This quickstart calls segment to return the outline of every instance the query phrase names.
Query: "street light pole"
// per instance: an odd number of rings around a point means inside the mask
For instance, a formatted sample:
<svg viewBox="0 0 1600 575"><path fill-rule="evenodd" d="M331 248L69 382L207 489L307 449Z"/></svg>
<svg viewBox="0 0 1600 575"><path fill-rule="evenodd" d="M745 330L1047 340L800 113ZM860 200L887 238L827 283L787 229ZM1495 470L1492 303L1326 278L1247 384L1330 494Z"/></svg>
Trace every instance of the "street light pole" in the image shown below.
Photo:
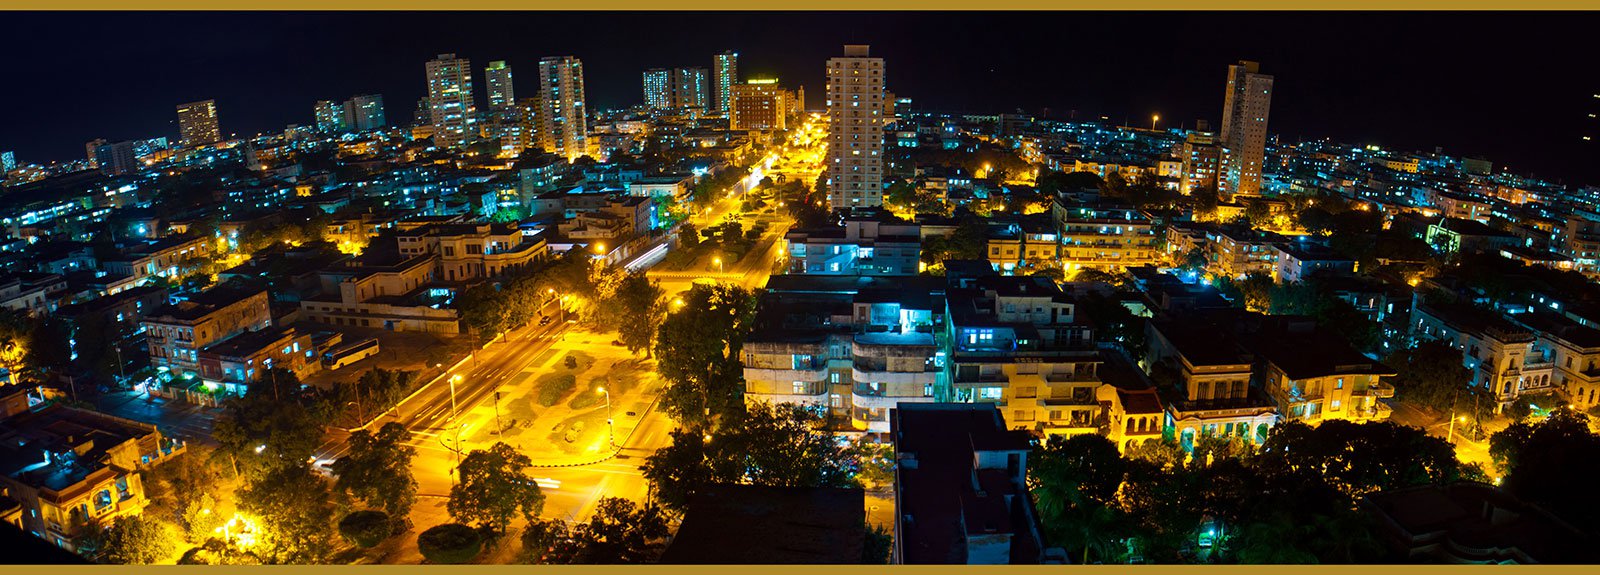
<svg viewBox="0 0 1600 575"><path fill-rule="evenodd" d="M459 468L460 462L460 431L461 427L458 424L458 415L456 397L456 382L462 378L461 374L456 374L449 378L451 399L451 424L455 429L455 434L456 442L454 451L456 463ZM453 470L452 478L455 472Z"/></svg>
<svg viewBox="0 0 1600 575"><path fill-rule="evenodd" d="M614 430L612 406L609 393L605 388L600 387L596 390L603 394L605 398L607 413L608 435L608 442L614 452L618 449L614 441Z"/></svg>

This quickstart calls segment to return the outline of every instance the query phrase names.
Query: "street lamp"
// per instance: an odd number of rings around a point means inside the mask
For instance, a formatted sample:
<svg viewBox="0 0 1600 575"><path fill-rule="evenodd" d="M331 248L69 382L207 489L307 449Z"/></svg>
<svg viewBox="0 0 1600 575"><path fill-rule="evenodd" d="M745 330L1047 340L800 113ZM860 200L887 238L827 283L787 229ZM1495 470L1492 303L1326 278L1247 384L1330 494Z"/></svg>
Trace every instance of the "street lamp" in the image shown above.
<svg viewBox="0 0 1600 575"><path fill-rule="evenodd" d="M1152 115L1152 131L1157 130L1157 122L1159 122L1160 117L1157 113L1156 115Z"/></svg>
<svg viewBox="0 0 1600 575"><path fill-rule="evenodd" d="M1453 432L1456 422L1459 421L1462 423L1465 423L1467 419L1464 415L1459 417L1454 417L1451 419L1449 429L1447 441L1454 444L1453 437Z"/></svg>
<svg viewBox="0 0 1600 575"><path fill-rule="evenodd" d="M609 392L603 387L597 387L597 392L604 394L608 417L607 416L608 431L608 442L614 452L618 449L614 441L614 429L612 407Z"/></svg>
<svg viewBox="0 0 1600 575"><path fill-rule="evenodd" d="M721 273L723 272L723 268L722 261L719 256L714 258L714 263L718 268L718 272Z"/></svg>
<svg viewBox="0 0 1600 575"><path fill-rule="evenodd" d="M456 374L449 378L451 399L451 422L452 426L456 427L456 442L455 453L458 467L460 463L460 428L457 424L458 413L457 409L456 392L456 383L462 379L461 374Z"/></svg>

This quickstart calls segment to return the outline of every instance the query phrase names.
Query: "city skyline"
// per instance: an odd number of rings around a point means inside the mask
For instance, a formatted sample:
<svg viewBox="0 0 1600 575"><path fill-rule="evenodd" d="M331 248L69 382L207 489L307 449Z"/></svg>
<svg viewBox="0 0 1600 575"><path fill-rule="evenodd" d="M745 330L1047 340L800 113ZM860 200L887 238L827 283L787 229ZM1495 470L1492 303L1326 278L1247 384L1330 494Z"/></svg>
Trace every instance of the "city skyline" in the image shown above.
<svg viewBox="0 0 1600 575"><path fill-rule="evenodd" d="M224 136L277 132L289 124L312 125L311 104L349 94L379 94L403 107L424 94L417 63L451 51L476 62L501 61L527 69L548 54L570 54L586 62L590 111L640 104L639 74L652 67L699 66L723 51L740 52L740 77L774 75L821 94L825 59L846 43L870 44L898 70L890 81L897 95L914 99L912 109L982 113L1050 111L1052 116L1139 125L1159 113L1161 127L1193 126L1201 118L1218 127L1223 102L1216 85L1228 62L1252 59L1277 78L1269 133L1291 141L1320 138L1489 158L1497 166L1577 184L1600 183L1584 133L1593 91L1583 72L1557 75L1549 72L1582 65L1533 56L1578 47L1575 35L1498 30L1491 17L1449 14L1323 15L1329 25L1302 31L1312 15L1239 14L1260 40L1220 39L1173 50L1155 41L1161 34L1213 28L1225 18L1216 14L1036 14L1025 21L980 14L971 18L1002 24L962 26L960 34L933 40L882 29L886 20L905 21L910 28L934 28L966 16L931 14L855 14L818 33L776 32L768 39L739 27L641 51L615 41L619 34L645 46L667 32L662 19L681 19L721 31L717 23L742 16L723 14L617 14L593 36L552 34L537 40L512 40L494 32L529 15L518 15L491 22L489 16L430 15L451 22L482 22L478 34L445 35L427 43L380 41L378 50L343 51L341 45L382 40L349 25L350 15L322 14L305 17L313 40L271 50L309 51L317 58L264 59L257 34L287 27L286 15L269 13L228 48L184 58L188 67L215 71L148 85L138 83L163 67L159 63L135 64L99 76L107 86L126 86L124 95L76 83L95 76L62 73L71 50L23 62L22 74L56 82L67 95L42 103L41 114L17 120L0 138L0 149L15 151L18 163L72 160L89 140L178 139L174 104L216 99ZM1518 40L1493 49L1426 31L1391 40L1387 32L1406 30L1421 22L1448 23L1464 37L1480 29ZM134 25L90 15L82 24L117 36L124 27L156 31L202 15L182 14L142 27L144 15L129 15ZM1477 70L1513 65L1550 86L1532 90L1486 81ZM1085 37L1071 49L1050 47L1037 33L1075 24ZM1100 41L1134 25L1152 33L1149 46ZM1372 59L1378 52L1417 53L1427 64L1409 66ZM782 17L819 21L827 14L749 15L755 26ZM30 31L49 26L23 26L24 32L1 42L28 45ZM412 16L392 13L383 17L403 26ZM18 18L48 22L51 15L17 14ZM1298 33L1309 47L1283 44ZM1552 18L1544 22L1558 30L1571 24ZM477 89L474 101L486 107L488 96ZM411 110L393 108L390 117L405 118ZM232 15L205 15L225 23ZM540 15L558 20L579 14ZM966 84L982 89L946 89Z"/></svg>

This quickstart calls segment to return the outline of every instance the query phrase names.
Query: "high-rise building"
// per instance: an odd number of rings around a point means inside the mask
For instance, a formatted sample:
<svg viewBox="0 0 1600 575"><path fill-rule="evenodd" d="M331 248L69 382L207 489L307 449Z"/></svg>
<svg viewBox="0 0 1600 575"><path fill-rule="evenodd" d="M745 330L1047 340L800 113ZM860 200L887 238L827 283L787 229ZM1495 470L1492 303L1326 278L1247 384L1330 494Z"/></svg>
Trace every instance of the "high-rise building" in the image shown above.
<svg viewBox="0 0 1600 575"><path fill-rule="evenodd" d="M730 92L729 125L731 130L784 130L787 126L787 117L792 112L790 105L791 94L779 86L776 79L751 79L747 83L733 86Z"/></svg>
<svg viewBox="0 0 1600 575"><path fill-rule="evenodd" d="M431 106L428 98L425 96L420 98L414 111L413 120L413 126L431 126Z"/></svg>
<svg viewBox="0 0 1600 575"><path fill-rule="evenodd" d="M673 74L672 70L661 68L653 68L642 73L643 84L644 104L653 109L663 109L673 107L672 89L672 82Z"/></svg>
<svg viewBox="0 0 1600 575"><path fill-rule="evenodd" d="M739 85L737 64L738 56L736 52L729 51L715 56L713 69L714 73L716 112L723 114L729 113L734 86Z"/></svg>
<svg viewBox="0 0 1600 575"><path fill-rule="evenodd" d="M502 112L511 109L515 106L515 98L512 77L512 69L503 61L492 61L485 70L485 80L487 91L488 105L490 112Z"/></svg>
<svg viewBox="0 0 1600 575"><path fill-rule="evenodd" d="M885 90L884 59L869 57L868 45L845 45L843 57L830 58L827 63L827 106L829 125L829 143L825 168L828 198L832 209L881 207L883 188L883 117Z"/></svg>
<svg viewBox="0 0 1600 575"><path fill-rule="evenodd" d="M333 133L344 132L347 128L344 104L338 102L322 100L314 103L314 114L317 130L324 133Z"/></svg>
<svg viewBox="0 0 1600 575"><path fill-rule="evenodd" d="M5 151L0 153L0 175L10 172L16 168L16 161L14 151Z"/></svg>
<svg viewBox="0 0 1600 575"><path fill-rule="evenodd" d="M653 109L697 108L704 110L711 104L711 85L705 68L680 68L672 69L656 68L644 71L643 76L644 102Z"/></svg>
<svg viewBox="0 0 1600 575"><path fill-rule="evenodd" d="M1185 195L1190 195L1203 188L1216 188L1218 183L1218 175L1221 151L1212 133L1198 131L1189 134L1182 146L1180 192Z"/></svg>
<svg viewBox="0 0 1600 575"><path fill-rule="evenodd" d="M1227 88L1221 131L1221 142L1225 149L1222 159L1222 173L1219 179L1219 191L1226 195L1260 196L1262 171L1264 162L1266 134L1273 77L1259 73L1259 63L1241 60L1237 65L1229 65Z"/></svg>
<svg viewBox="0 0 1600 575"><path fill-rule="evenodd" d="M358 131L364 131L382 128L386 125L386 119L382 95L378 94L354 96L343 104L343 110L346 129Z"/></svg>
<svg viewBox="0 0 1600 575"><path fill-rule="evenodd" d="M473 91L469 60L456 58L454 54L442 54L426 63L430 123L433 127L433 141L440 146L454 146L460 144L476 131L476 111L473 102Z"/></svg>
<svg viewBox="0 0 1600 575"><path fill-rule="evenodd" d="M128 141L108 144L102 144L97 147L95 152L97 165L101 172L110 175L119 175L132 173L138 169L137 154L135 148L135 142Z"/></svg>
<svg viewBox="0 0 1600 575"><path fill-rule="evenodd" d="M674 107L707 109L711 102L711 88L707 71L703 68L680 68L673 71L673 87Z"/></svg>
<svg viewBox="0 0 1600 575"><path fill-rule="evenodd" d="M570 162L587 154L587 134L585 96L582 63L578 58L570 56L544 57L540 62L540 103L538 112L538 142L545 151L563 156Z"/></svg>
<svg viewBox="0 0 1600 575"><path fill-rule="evenodd" d="M210 144L218 142L222 139L220 133L214 99L182 104L177 107L181 144L186 147Z"/></svg>
<svg viewBox="0 0 1600 575"><path fill-rule="evenodd" d="M99 138L85 143L86 155L91 168L98 168L97 151L99 147L109 142L103 138Z"/></svg>

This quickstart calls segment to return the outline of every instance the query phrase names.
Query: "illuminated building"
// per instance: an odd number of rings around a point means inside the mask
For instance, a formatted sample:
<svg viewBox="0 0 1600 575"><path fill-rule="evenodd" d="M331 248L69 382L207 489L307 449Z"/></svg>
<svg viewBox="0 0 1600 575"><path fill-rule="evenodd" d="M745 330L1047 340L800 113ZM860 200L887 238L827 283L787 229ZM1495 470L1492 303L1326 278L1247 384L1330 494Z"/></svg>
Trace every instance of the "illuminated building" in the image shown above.
<svg viewBox="0 0 1600 575"><path fill-rule="evenodd" d="M386 127L386 121L383 100L381 95L375 94L371 95L357 95L348 100L343 104L344 122L347 129L358 131L366 131Z"/></svg>
<svg viewBox="0 0 1600 575"><path fill-rule="evenodd" d="M512 69L503 61L492 61L485 70L485 79L489 111L495 112L504 112L513 109L516 101L514 96Z"/></svg>
<svg viewBox="0 0 1600 575"><path fill-rule="evenodd" d="M715 100L716 112L723 114L728 114L731 108L734 88L738 83L737 53L730 51L715 55L713 64Z"/></svg>
<svg viewBox="0 0 1600 575"><path fill-rule="evenodd" d="M883 129L885 98L884 59L868 57L869 45L846 45L844 56L829 59L827 63L827 105L829 124L829 143L825 167L829 205L834 210L853 208L881 206L883 190Z"/></svg>
<svg viewBox="0 0 1600 575"><path fill-rule="evenodd" d="M325 133L336 133L345 131L347 127L345 123L345 107L342 103L325 100L315 102L314 109L314 115L318 131Z"/></svg>
<svg viewBox="0 0 1600 575"><path fill-rule="evenodd" d="M183 146L188 147L210 144L221 141L216 108L213 99L178 105L177 110L181 142Z"/></svg>
<svg viewBox="0 0 1600 575"><path fill-rule="evenodd" d="M538 143L545 152L558 154L566 158L569 162L586 155L588 143L586 105L582 62L577 58L568 56L542 58L540 62L540 100L538 112Z"/></svg>
<svg viewBox="0 0 1600 575"><path fill-rule="evenodd" d="M1238 64L1229 66L1228 80L1221 132L1221 140L1226 149L1222 157L1222 170L1220 180L1221 192L1227 195L1260 196L1261 178L1265 155L1266 129L1269 113L1273 76L1259 73L1259 66L1256 62L1242 61Z"/></svg>
<svg viewBox="0 0 1600 575"><path fill-rule="evenodd" d="M0 492L20 507L19 527L66 550L76 551L87 525L108 526L118 518L140 514L149 503L143 479L150 467L167 461L187 450L182 442L166 437L153 425L57 404L47 404L36 409L10 413L0 426Z"/></svg>
<svg viewBox="0 0 1600 575"><path fill-rule="evenodd" d="M711 88L705 68L685 68L667 69L658 68L647 70L643 74L644 102L653 109L693 108L703 110L707 109L711 99Z"/></svg>
<svg viewBox="0 0 1600 575"><path fill-rule="evenodd" d="M785 130L787 126L787 117L795 111L790 107L792 96L778 85L776 79L752 80L748 83L732 86L729 106L730 130Z"/></svg>
<svg viewBox="0 0 1600 575"><path fill-rule="evenodd" d="M476 129L476 113L472 95L473 91L469 60L456 58L454 54L441 54L436 59L428 61L425 66L428 86L429 123L433 126L433 139L438 146L454 146L463 143Z"/></svg>
<svg viewBox="0 0 1600 575"><path fill-rule="evenodd" d="M136 157L134 141L102 144L94 149L95 163L103 173L110 175L120 175L134 173L139 167Z"/></svg>
<svg viewBox="0 0 1600 575"><path fill-rule="evenodd" d="M918 225L891 217L874 215L847 217L841 226L830 226L812 229L791 229L784 237L789 252L790 274L843 275L912 275L917 274L921 248L920 229Z"/></svg>
<svg viewBox="0 0 1600 575"><path fill-rule="evenodd" d="M11 151L0 152L0 176L16 168L15 154Z"/></svg>
<svg viewBox="0 0 1600 575"><path fill-rule="evenodd" d="M646 105L653 109L663 109L672 107L672 92L671 88L672 70L656 68L643 72L643 81L644 101Z"/></svg>
<svg viewBox="0 0 1600 575"><path fill-rule="evenodd" d="M1069 275L1077 269L1095 269L1110 270L1157 264L1161 259L1164 239L1154 232L1153 224L1149 217L1130 206L1102 205L1064 205L1059 200L1052 203L1052 217L1060 235L1061 249L1060 258Z"/></svg>
<svg viewBox="0 0 1600 575"><path fill-rule="evenodd" d="M271 325L267 293L264 289L254 291L224 287L216 287L201 293L192 295L189 299L149 312L142 322L147 335L151 365L159 369L164 367L175 373L199 371L199 349L248 331L264 329Z"/></svg>
<svg viewBox="0 0 1600 575"><path fill-rule="evenodd" d="M1221 157L1221 148L1217 144L1213 135L1208 133L1196 132L1189 135L1183 143L1181 157L1182 164L1180 176L1180 192L1185 195L1190 195L1202 188L1217 188Z"/></svg>

